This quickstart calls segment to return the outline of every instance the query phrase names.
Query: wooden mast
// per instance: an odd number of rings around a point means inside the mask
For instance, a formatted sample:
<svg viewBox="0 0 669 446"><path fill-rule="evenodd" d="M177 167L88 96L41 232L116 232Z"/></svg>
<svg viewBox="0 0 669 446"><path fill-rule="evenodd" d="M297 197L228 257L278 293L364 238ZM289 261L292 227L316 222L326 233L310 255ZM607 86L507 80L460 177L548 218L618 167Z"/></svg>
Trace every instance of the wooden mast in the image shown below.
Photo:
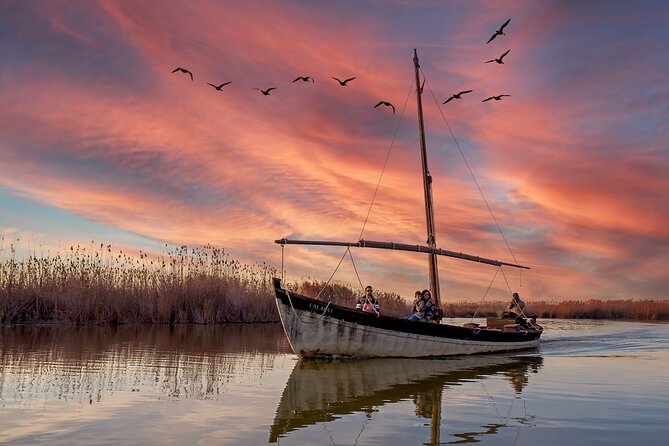
<svg viewBox="0 0 669 446"><path fill-rule="evenodd" d="M429 172L427 158L421 93L420 88L420 67L416 49L414 49L414 55L413 59L415 70L415 83L416 87L420 142L423 178L425 202L427 230L427 243L429 247L436 248L436 237L434 221L434 215L432 195L432 179ZM430 289L434 303L438 309L440 306L440 292L437 259L437 255L431 252L428 256L429 271Z"/></svg>

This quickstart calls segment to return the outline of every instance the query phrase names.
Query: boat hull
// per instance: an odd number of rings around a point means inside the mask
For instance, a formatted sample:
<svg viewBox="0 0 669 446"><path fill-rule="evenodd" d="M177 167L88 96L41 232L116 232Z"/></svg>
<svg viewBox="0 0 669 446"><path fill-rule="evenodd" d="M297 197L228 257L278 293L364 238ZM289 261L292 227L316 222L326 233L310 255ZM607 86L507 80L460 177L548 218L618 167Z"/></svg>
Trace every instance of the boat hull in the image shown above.
<svg viewBox="0 0 669 446"><path fill-rule="evenodd" d="M280 287L280 282L275 278L276 303L283 327L293 351L301 357L424 357L475 354L521 350L538 347L542 330L529 330L514 332L504 332L499 330L471 329L452 325L420 322L385 316L379 316L335 305L289 292Z"/></svg>

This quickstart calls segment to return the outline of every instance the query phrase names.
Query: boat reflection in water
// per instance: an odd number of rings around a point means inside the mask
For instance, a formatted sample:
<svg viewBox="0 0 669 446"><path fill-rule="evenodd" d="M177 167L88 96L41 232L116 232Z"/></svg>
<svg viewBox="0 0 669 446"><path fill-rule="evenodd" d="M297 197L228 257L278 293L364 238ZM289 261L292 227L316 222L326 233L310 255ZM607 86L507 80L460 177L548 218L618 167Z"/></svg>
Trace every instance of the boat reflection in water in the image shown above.
<svg viewBox="0 0 669 446"><path fill-rule="evenodd" d="M270 432L269 443L275 443L292 432L317 424L333 421L345 415L364 412L368 417L390 403L409 400L414 403L416 417L430 420L430 444L439 444L442 401L443 392L452 386L480 380L487 376L498 375L506 377L518 398L528 382L530 373L536 373L541 369L543 358L534 356L493 355L489 356L469 356L438 360L434 359L379 359L328 361L298 361L289 378L281 398ZM495 424L485 424L480 432L450 433L458 439L450 443L465 443L481 441L475 438L482 435L496 434L499 429L506 426L504 422Z"/></svg>

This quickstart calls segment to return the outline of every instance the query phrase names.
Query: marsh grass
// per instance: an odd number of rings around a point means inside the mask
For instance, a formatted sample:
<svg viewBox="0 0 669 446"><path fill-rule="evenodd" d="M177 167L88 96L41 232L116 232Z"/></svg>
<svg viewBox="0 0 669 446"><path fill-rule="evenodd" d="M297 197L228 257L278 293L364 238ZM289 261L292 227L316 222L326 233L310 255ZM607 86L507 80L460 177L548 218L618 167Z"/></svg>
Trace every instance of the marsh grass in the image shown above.
<svg viewBox="0 0 669 446"><path fill-rule="evenodd" d="M80 325L95 324L117 325L126 324L171 324L186 323L209 324L232 322L271 322L279 320L275 305L271 278L278 276L277 270L266 263L244 264L234 259L221 249L210 246L191 248L184 246L167 251L159 256L153 256L141 251L134 253L123 252L108 244L92 243L86 246L73 245L66 252L49 255L31 254L19 257L13 243L7 249L0 245L0 324L24 324L62 322ZM304 280L288 286L307 296L315 296L320 292L334 303L353 306L358 294L350 287L338 284L326 285L320 281ZM398 294L381 292L384 314L404 315L408 312L408 306Z"/></svg>
<svg viewBox="0 0 669 446"><path fill-rule="evenodd" d="M626 300L589 300L581 301L573 300L557 302L553 301L526 301L525 313L533 314L540 318L579 319L635 320L640 321L669 321L669 300L656 300L642 299L638 300L628 299ZM495 301L484 303L479 309L477 303L465 302L458 302L445 305L445 314L449 317L471 317L476 313L477 317L492 317L500 315L502 310L509 302Z"/></svg>
<svg viewBox="0 0 669 446"><path fill-rule="evenodd" d="M277 270L266 263L244 264L232 258L221 249L210 246L195 248L182 247L169 250L158 256L142 252L128 253L106 244L77 245L57 254L19 256L13 243L5 248L4 237L0 237L0 324L68 323L77 325L166 324L192 323L209 324L232 322L278 322L271 279L279 275ZM527 312L542 318L573 318L644 320L669 320L669 301L637 300L589 301L527 302ZM361 292L347 284L308 280L287 284L288 287L302 294L345 306L353 306ZM406 316L410 311L409 301L392 292L377 291L383 315ZM478 303L457 302L443 304L446 317L470 317L477 311ZM478 310L477 317L497 316L508 302L486 302Z"/></svg>
<svg viewBox="0 0 669 446"><path fill-rule="evenodd" d="M233 259L221 249L209 246L191 249L184 246L155 257L141 251L137 254L127 253L104 244L93 244L86 246L73 246L65 253L42 256L30 255L19 260L13 245L0 252L0 323L11 324L46 322L68 322L76 324L205 323L277 321L270 278L277 272L267 264L245 265Z"/></svg>
<svg viewBox="0 0 669 446"><path fill-rule="evenodd" d="M322 281L314 281L306 280L298 285L298 292L303 295L320 298L327 295L327 300L335 304L345 306L354 306L362 295L361 290L354 290L350 285L338 283L330 284L325 285ZM404 316L410 314L411 307L406 300L396 293L376 290L375 295L379 300L380 310L383 315L398 316Z"/></svg>

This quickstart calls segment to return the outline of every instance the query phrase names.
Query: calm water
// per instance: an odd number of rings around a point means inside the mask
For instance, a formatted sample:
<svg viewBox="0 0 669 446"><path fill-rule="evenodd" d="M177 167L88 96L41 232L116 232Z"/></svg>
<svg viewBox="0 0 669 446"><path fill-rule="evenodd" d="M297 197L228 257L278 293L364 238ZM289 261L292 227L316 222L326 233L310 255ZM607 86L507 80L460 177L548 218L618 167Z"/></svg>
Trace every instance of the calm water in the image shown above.
<svg viewBox="0 0 669 446"><path fill-rule="evenodd" d="M0 328L0 444L177 444L382 445L479 443L483 445L666 445L669 437L669 325L586 321L543 321L547 331L540 349L511 357L500 355L434 360L407 360L403 359L300 363L291 352L279 325L207 327L73 328Z"/></svg>

